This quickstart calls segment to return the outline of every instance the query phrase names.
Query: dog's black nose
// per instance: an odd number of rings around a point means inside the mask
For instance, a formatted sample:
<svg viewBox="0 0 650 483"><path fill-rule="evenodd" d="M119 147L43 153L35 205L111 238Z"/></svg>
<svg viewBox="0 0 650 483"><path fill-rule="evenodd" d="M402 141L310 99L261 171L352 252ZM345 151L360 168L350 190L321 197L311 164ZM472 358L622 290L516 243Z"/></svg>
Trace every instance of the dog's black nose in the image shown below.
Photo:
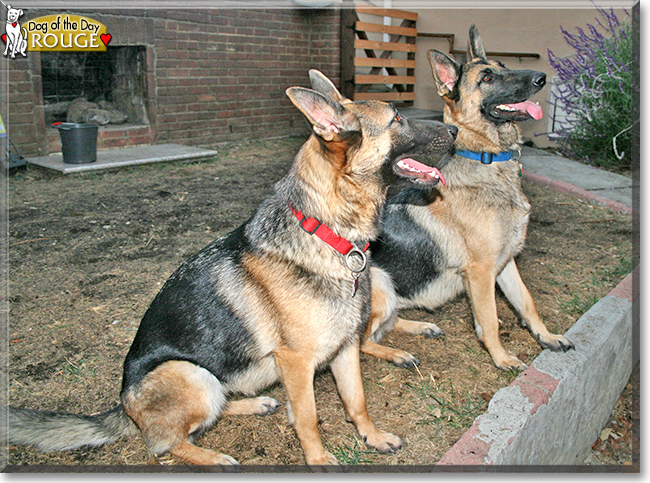
<svg viewBox="0 0 650 483"><path fill-rule="evenodd" d="M541 72L537 72L533 77L532 82L534 86L542 88L546 83L546 74Z"/></svg>
<svg viewBox="0 0 650 483"><path fill-rule="evenodd" d="M447 129L452 138L452 139L456 139L458 133L458 129L456 126L452 125L447 125Z"/></svg>

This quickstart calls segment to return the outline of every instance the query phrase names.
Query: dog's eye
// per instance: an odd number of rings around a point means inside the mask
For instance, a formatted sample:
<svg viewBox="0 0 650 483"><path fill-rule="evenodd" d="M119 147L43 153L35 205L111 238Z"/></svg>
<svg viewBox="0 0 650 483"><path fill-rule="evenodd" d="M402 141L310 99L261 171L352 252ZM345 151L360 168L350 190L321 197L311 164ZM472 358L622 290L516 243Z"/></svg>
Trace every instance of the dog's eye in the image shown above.
<svg viewBox="0 0 650 483"><path fill-rule="evenodd" d="M481 79L483 83L484 82L488 83L492 81L493 79L493 78L492 74L488 73L484 73L484 74Z"/></svg>
<svg viewBox="0 0 650 483"><path fill-rule="evenodd" d="M396 113L395 118L394 116L393 122L400 123L402 122L402 118L400 114L398 113Z"/></svg>

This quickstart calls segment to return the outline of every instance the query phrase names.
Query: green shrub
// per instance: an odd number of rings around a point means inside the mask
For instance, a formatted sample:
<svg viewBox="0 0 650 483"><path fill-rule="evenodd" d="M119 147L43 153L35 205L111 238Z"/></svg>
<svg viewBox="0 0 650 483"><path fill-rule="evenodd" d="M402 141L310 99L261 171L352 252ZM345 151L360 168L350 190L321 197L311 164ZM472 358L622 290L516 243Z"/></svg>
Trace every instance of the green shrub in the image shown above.
<svg viewBox="0 0 650 483"><path fill-rule="evenodd" d="M549 61L557 73L560 81L556 97L567 114L567 119L556 123L560 126L556 131L557 139L565 154L594 165L612 169L630 168L632 157L632 129L639 120L639 107L634 103L640 88L637 83L639 66L639 53L634 42L630 16L626 11L627 20L620 21L614 12L598 8L600 18L596 18L596 25L588 24L586 29L576 28L577 35L560 28L566 41L575 51L575 55L560 59L549 50Z"/></svg>

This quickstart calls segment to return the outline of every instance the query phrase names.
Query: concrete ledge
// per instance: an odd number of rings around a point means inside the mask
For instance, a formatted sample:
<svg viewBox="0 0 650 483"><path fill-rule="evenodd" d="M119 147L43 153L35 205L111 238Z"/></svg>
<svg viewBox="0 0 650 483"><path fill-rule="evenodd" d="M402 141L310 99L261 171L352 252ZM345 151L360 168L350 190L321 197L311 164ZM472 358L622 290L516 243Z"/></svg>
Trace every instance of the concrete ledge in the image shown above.
<svg viewBox="0 0 650 483"><path fill-rule="evenodd" d="M525 180L559 193L568 194L572 195L589 202L604 206L613 211L632 214L634 209L624 203L612 200L596 192L591 192L559 180L553 180L541 175L528 171L524 170L523 176Z"/></svg>
<svg viewBox="0 0 650 483"><path fill-rule="evenodd" d="M609 199L630 206L634 205L635 192L639 187L638 181L626 176L610 172L553 154L546 151L523 146L521 161L525 173L531 172L541 176L547 181L551 180L552 185L558 182L561 189L572 190L577 187L584 193L594 196L601 200Z"/></svg>
<svg viewBox="0 0 650 483"><path fill-rule="evenodd" d="M83 172L100 171L145 164L175 161L196 161L218 155L217 151L213 150L175 144L161 144L157 145L148 145L97 151L97 160L91 163L77 164L67 164L63 162L63 158L61 153L45 156L25 159L27 162L45 168L57 171L63 174L69 174Z"/></svg>
<svg viewBox="0 0 650 483"><path fill-rule="evenodd" d="M576 345L576 350L558 354L545 349L522 374L509 386L498 391L491 400L486 413L476 418L473 425L441 459L437 465L580 465L606 422L629 377L638 357L638 340L632 336L638 332L635 306L638 302L638 293L632 280L638 280L639 270L638 266L620 284L579 319L565 335Z"/></svg>

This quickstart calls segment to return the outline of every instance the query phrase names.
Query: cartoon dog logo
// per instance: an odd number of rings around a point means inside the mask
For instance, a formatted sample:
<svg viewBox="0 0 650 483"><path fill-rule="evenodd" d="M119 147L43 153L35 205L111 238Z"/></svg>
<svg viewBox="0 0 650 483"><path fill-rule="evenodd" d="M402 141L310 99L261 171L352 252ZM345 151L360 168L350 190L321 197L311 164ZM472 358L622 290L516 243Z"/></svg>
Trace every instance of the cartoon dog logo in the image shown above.
<svg viewBox="0 0 650 483"><path fill-rule="evenodd" d="M22 56L26 56L27 40L27 31L22 27L18 21L19 17L23 15L23 9L15 9L8 5L3 3L7 8L7 14L6 33L1 36L6 43L6 47L3 55L6 57L9 51L11 58L15 58L16 53L20 53Z"/></svg>

